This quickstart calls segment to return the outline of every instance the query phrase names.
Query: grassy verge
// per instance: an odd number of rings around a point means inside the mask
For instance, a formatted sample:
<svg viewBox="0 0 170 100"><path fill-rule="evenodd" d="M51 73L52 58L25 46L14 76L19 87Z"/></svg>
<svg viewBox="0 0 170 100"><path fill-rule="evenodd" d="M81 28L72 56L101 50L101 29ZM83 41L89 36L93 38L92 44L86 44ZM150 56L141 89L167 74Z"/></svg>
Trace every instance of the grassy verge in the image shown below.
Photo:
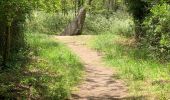
<svg viewBox="0 0 170 100"><path fill-rule="evenodd" d="M69 97L72 88L81 78L81 76L83 72L83 67L76 56L75 56L62 44L51 40L47 35L32 33L27 33L27 42L29 46L29 49L27 54L29 59L30 60L24 60L21 65L18 65L19 67L14 68L1 73L0 74L0 83L1 87L0 92L0 97L3 98L12 98L29 99L27 98L36 99L63 100Z"/></svg>
<svg viewBox="0 0 170 100"><path fill-rule="evenodd" d="M143 49L135 47L135 42L133 39L122 37L117 35L109 34L104 34L106 35L101 35L97 36L95 40L93 40L93 44L92 47L99 51L104 53L104 60L109 64L115 68L118 69L120 78L124 79L127 83L129 86L129 88L131 95L139 96L143 95L147 97L148 99L165 100L170 99L170 63L168 63L162 64L157 61L150 58L149 53L146 49Z"/></svg>

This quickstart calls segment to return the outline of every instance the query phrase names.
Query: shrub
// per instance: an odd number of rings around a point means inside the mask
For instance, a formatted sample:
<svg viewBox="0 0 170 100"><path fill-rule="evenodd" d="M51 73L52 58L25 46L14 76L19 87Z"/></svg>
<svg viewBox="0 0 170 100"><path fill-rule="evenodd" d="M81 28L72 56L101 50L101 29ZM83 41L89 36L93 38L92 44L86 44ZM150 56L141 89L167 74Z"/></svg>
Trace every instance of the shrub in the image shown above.
<svg viewBox="0 0 170 100"><path fill-rule="evenodd" d="M127 13L123 11L119 11L115 12L108 20L105 16L99 14L95 15L87 15L87 16L85 24L85 34L102 34L100 33L104 34L106 33L119 34L127 36L132 36L134 33L134 25L132 17Z"/></svg>
<svg viewBox="0 0 170 100"><path fill-rule="evenodd" d="M71 14L71 12L67 14L69 15L65 16L61 13L57 12L59 13L49 13L42 11L33 11L28 17L27 15L26 26L26 30L29 31L42 33L51 34L57 34L62 31L63 31L63 30L67 25L72 20L74 16L75 15Z"/></svg>
<svg viewBox="0 0 170 100"><path fill-rule="evenodd" d="M158 56L162 58L160 59L164 59L166 56L166 59L169 59L170 57L169 55L170 51L170 26L169 28L170 24L170 14L169 9L170 11L170 5L166 3L162 3L164 4L158 4L152 7L151 11L151 15L146 18L143 24L144 26L145 31L146 29L146 38L144 39L150 49L155 51L157 57Z"/></svg>

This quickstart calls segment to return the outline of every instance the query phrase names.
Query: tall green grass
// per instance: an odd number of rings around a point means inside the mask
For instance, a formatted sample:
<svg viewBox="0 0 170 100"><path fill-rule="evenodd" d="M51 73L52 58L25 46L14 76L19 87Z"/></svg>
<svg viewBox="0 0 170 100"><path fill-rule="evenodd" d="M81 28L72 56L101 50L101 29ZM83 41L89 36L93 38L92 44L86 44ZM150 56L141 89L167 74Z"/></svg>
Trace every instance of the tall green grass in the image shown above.
<svg viewBox="0 0 170 100"><path fill-rule="evenodd" d="M166 100L170 99L170 63L161 63L158 61L149 56L150 53L144 48L137 48L135 42L131 42L134 40L119 35L111 34L103 34L105 35L100 35L96 36L96 38L92 43L92 47L97 50L104 53L104 60L110 65L117 69L118 69L119 75L122 79L126 80L126 81L130 88L132 95L145 95L153 99L159 99Z"/></svg>
<svg viewBox="0 0 170 100"><path fill-rule="evenodd" d="M36 33L26 33L26 40L29 48L27 50L27 55L28 59L26 60L20 65L16 68L11 69L4 71L0 73L0 87L1 85L0 92L0 98L5 99L33 99L38 100L36 99L51 100L64 100L68 98L69 98L72 89L80 80L82 76L83 72L83 66L80 62L79 60L67 47L60 43L52 40L48 35Z"/></svg>
<svg viewBox="0 0 170 100"><path fill-rule="evenodd" d="M152 99L161 100L159 99L165 100L170 99L170 67L170 63L162 63L157 60L151 51L148 51L148 49L144 47L140 47L139 48L138 43L136 43L133 37L134 35L134 25L133 18L126 12L118 11L120 12L115 12L115 14L108 19L102 16L90 16L86 21L87 25L91 25L89 30L94 28L94 32L92 29L92 34L98 34L95 39L94 38L90 44L90 46L100 52L102 52L104 56L103 58L105 62L116 69L117 69L120 78L126 81L129 87L130 92L132 96L139 96L143 95L148 97L148 100Z"/></svg>
<svg viewBox="0 0 170 100"><path fill-rule="evenodd" d="M30 68L32 70L37 69L35 70L40 70L41 72L51 76L57 76L53 78L47 77L42 77L43 82L44 80L43 84L47 86L47 93L45 94L44 95L45 98L57 99L65 99L70 96L70 93L71 89L81 78L82 73L83 69L83 65L79 62L78 58L71 53L63 44L50 40L50 38L46 35L39 34L35 34L31 33L32 34L28 34L28 42L31 47L32 48L33 48L34 54L33 53L32 57L37 57L38 64L36 61Z"/></svg>

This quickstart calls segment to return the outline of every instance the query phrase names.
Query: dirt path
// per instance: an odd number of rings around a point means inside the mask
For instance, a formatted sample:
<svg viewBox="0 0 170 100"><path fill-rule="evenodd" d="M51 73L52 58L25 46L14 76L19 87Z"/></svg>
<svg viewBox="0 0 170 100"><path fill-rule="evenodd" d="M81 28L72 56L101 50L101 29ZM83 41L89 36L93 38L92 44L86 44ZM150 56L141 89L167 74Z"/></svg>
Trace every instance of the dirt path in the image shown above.
<svg viewBox="0 0 170 100"><path fill-rule="evenodd" d="M86 45L85 41L86 41L92 36L56 36L56 38L65 43L70 48L81 58L85 65L86 75L86 76L83 82L77 87L78 89L77 91L73 91L71 100L114 100L125 99L127 94L127 88L124 83L124 82L116 78L116 73L112 68L106 67L104 65L101 61L101 56L96 51L89 49Z"/></svg>

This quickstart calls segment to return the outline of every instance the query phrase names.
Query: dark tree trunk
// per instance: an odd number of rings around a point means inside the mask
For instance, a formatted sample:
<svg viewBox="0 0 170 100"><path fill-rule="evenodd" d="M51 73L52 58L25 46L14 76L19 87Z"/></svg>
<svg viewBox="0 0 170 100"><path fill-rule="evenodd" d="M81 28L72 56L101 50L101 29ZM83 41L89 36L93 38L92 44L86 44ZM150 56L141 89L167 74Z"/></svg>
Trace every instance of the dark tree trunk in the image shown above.
<svg viewBox="0 0 170 100"><path fill-rule="evenodd" d="M74 7L75 11L75 17L77 14L77 0L75 0L74 4L76 5Z"/></svg>
<svg viewBox="0 0 170 100"><path fill-rule="evenodd" d="M78 2L78 9L79 11L82 5L81 2L81 0L76 1Z"/></svg>
<svg viewBox="0 0 170 100"><path fill-rule="evenodd" d="M81 35L82 33L83 28L86 15L86 10L84 7L80 9L78 14L76 18L66 27L64 31L61 35L65 36L66 35L71 35L69 36L74 35Z"/></svg>
<svg viewBox="0 0 170 100"><path fill-rule="evenodd" d="M92 1L93 0L89 0L88 3L88 5L91 5Z"/></svg>
<svg viewBox="0 0 170 100"><path fill-rule="evenodd" d="M12 27L8 25L6 28L5 37L5 42L3 56L3 62L2 63L3 67L8 66L6 65L9 60L10 52L11 38L11 36L10 27Z"/></svg>

